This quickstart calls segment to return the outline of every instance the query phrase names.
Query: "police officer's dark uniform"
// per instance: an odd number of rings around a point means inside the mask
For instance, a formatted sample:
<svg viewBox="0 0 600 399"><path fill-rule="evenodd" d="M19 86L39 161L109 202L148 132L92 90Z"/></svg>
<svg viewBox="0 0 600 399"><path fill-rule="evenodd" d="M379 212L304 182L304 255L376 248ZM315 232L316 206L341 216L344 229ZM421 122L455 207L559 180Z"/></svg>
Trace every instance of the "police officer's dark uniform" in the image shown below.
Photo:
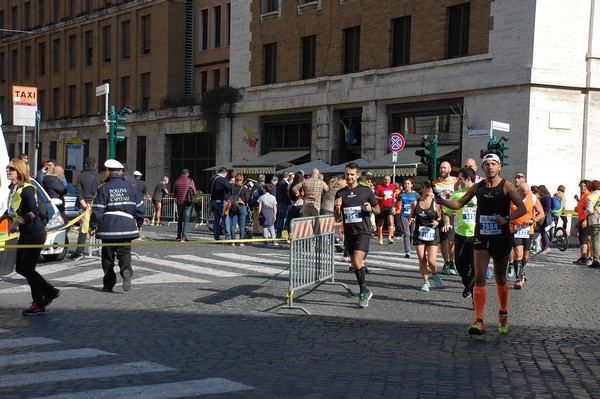
<svg viewBox="0 0 600 399"><path fill-rule="evenodd" d="M105 243L129 243L134 239L139 237L139 229L143 223L145 212L145 205L136 188L126 181L122 175L123 166L120 162L110 159L105 162L105 166L112 173L105 183L98 188L97 194L92 204L92 213L90 223L90 235L94 234ZM104 291L111 291L116 283L116 275L113 269L115 253L119 261L120 273L123 278L123 291L129 291L131 284L132 269L131 264L131 246L102 246L102 265L104 273L103 286Z"/></svg>

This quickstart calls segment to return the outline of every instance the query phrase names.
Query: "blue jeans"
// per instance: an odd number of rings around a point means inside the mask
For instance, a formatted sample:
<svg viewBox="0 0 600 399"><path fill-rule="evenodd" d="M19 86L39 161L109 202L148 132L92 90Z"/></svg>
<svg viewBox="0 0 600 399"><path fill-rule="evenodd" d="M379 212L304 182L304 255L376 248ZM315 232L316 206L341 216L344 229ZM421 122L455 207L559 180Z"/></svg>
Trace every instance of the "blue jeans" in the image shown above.
<svg viewBox="0 0 600 399"><path fill-rule="evenodd" d="M187 238L187 229L191 211L192 206L186 206L182 204L177 204L177 214L178 218L177 225L177 238Z"/></svg>
<svg viewBox="0 0 600 399"><path fill-rule="evenodd" d="M286 225L286 221L288 213L288 206L289 205L286 204L282 205L277 205L277 209L276 232L276 237L281 239L282 233Z"/></svg>
<svg viewBox="0 0 600 399"><path fill-rule="evenodd" d="M236 235L236 227L239 226L240 232L240 239L245 239L246 219L248 212L248 208L245 206L241 208L241 213L238 215L229 215L230 221L230 227L229 231L231 239L235 239Z"/></svg>
<svg viewBox="0 0 600 399"><path fill-rule="evenodd" d="M222 223L225 223L225 217L222 216L224 205L224 201L220 200L211 200L211 207L213 214L214 218L213 223L213 234L214 240L219 240L220 238L222 227Z"/></svg>

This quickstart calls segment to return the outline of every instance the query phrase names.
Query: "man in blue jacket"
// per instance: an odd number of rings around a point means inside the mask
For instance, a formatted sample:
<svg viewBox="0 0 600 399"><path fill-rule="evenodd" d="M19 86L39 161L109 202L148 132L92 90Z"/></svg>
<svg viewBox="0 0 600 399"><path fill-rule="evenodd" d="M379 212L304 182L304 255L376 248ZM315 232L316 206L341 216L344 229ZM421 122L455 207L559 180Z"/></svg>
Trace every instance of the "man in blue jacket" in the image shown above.
<svg viewBox="0 0 600 399"><path fill-rule="evenodd" d="M128 183L123 176L123 165L114 159L110 159L105 162L105 167L109 170L110 174L105 183L98 188L97 195L92 204L92 213L90 223L90 236L95 235L105 243L114 243L118 244L129 243L134 239L139 237L145 214L145 204L135 187ZM111 292L116 282L116 275L114 271L115 254L119 261L120 273L123 279L123 291L130 291L132 273L131 260L131 246L103 246L101 255L104 274L103 291Z"/></svg>

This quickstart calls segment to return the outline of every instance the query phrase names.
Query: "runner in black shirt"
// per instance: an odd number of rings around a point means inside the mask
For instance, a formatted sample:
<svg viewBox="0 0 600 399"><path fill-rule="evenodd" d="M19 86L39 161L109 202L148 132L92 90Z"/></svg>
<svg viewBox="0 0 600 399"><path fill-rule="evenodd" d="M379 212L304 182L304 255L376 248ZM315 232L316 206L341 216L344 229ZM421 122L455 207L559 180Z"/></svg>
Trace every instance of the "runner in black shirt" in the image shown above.
<svg viewBox="0 0 600 399"><path fill-rule="evenodd" d="M344 243L350 257L360 289L359 306L363 308L368 306L369 300L373 294L367 289L365 281L365 271L363 267L364 256L370 239L371 232L370 215L372 211L376 216L380 211L375 195L370 187L359 185L360 169L356 163L348 163L345 168L345 177L347 185L336 193L334 210L333 214L336 220L343 220L344 232Z"/></svg>
<svg viewBox="0 0 600 399"><path fill-rule="evenodd" d="M452 209L459 209L475 196L477 197L476 227L474 246L475 285L473 291L473 298L475 310L475 320L469 327L469 334L481 335L485 333L485 327L483 321L486 298L486 273L489 260L493 259L495 277L500 306L498 331L505 335L509 330L507 310L508 298L508 284L506 276L506 272L512 239L509 227L509 220L517 219L527 212L525 206L513 184L500 177L499 173L502 168L500 158L495 153L489 153L483 157L483 169L487 177L479 183L470 187L464 196L454 201L438 198L438 203ZM510 204L511 201L519 208L510 215Z"/></svg>

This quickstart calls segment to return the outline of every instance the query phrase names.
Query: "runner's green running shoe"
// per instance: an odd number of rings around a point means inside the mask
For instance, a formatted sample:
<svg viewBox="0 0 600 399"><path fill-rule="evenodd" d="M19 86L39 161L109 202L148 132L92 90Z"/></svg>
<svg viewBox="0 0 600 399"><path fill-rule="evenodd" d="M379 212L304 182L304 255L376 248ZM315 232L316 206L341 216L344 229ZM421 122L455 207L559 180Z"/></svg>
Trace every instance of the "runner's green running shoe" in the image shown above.
<svg viewBox="0 0 600 399"><path fill-rule="evenodd" d="M366 291L368 292L362 293L360 294L359 303L359 307L364 308L368 307L369 305L369 300L372 298L373 294L371 291Z"/></svg>
<svg viewBox="0 0 600 399"><path fill-rule="evenodd" d="M469 326L468 333L471 335L482 335L486 333L485 327L483 323L483 320L479 319L475 319L475 321Z"/></svg>
<svg viewBox="0 0 600 399"><path fill-rule="evenodd" d="M509 330L508 317L507 312L499 312L498 317L499 318L498 331L502 334L507 334Z"/></svg>

